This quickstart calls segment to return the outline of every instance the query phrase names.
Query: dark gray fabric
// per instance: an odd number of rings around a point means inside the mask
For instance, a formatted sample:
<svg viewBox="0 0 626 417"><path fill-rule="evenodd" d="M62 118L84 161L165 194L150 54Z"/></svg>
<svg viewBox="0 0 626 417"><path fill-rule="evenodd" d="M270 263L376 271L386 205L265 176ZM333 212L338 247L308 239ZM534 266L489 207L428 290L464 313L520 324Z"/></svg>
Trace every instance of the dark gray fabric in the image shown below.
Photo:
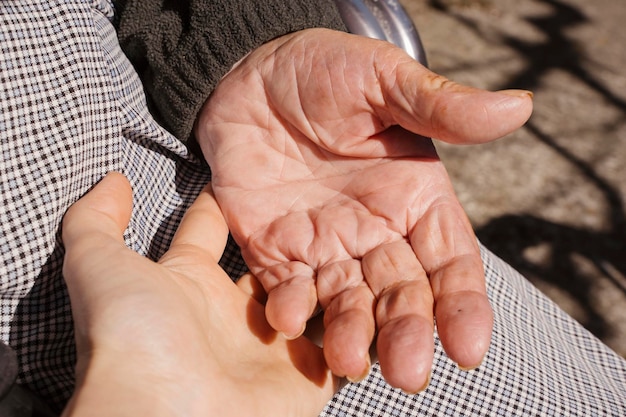
<svg viewBox="0 0 626 417"><path fill-rule="evenodd" d="M16 380L18 373L17 355L9 346L0 341L0 417L52 417L55 415L41 399L28 390L16 384Z"/></svg>
<svg viewBox="0 0 626 417"><path fill-rule="evenodd" d="M16 379L18 371L16 354L11 348L0 341L0 401L7 396Z"/></svg>
<svg viewBox="0 0 626 417"><path fill-rule="evenodd" d="M173 0L124 0L116 2L118 33L122 49L136 68L155 107L152 113L157 113L163 125L182 141L189 138L198 111L218 82L229 69L248 52L268 41L282 35L303 29L317 27L346 30L332 0L235 0L223 1L189 0L185 1Z"/></svg>

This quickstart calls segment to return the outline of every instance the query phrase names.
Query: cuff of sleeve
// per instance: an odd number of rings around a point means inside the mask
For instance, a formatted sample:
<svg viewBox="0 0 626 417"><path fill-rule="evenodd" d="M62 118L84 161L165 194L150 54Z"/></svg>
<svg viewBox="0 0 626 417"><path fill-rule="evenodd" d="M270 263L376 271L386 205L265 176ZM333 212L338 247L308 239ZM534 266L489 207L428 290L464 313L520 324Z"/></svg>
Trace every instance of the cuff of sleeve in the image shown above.
<svg viewBox="0 0 626 417"><path fill-rule="evenodd" d="M153 91L149 91L158 109L165 124L176 137L186 141L191 135L194 123L201 108L221 78L242 58L249 52L268 41L291 32L316 27L321 27L346 31L345 27L337 10L333 0L315 1L287 0L263 2L239 0L229 2L228 8L214 2L202 10L195 11L197 15L190 18L191 25L187 36L181 36L179 42L162 64L168 70L153 74Z"/></svg>

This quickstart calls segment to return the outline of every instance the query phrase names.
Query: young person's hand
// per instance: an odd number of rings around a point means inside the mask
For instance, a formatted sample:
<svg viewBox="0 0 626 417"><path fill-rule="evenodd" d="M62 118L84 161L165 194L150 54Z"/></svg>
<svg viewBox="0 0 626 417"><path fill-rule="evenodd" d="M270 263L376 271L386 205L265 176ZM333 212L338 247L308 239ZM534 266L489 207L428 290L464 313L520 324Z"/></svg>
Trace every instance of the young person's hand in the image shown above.
<svg viewBox="0 0 626 417"><path fill-rule="evenodd" d="M426 386L433 356L433 315L447 355L465 369L479 365L489 346L493 318L486 294L484 275L475 236L428 136L452 143L474 144L494 140L522 126L532 111L531 94L522 91L488 92L456 84L430 71L389 43L322 29L312 29L281 37L253 51L225 76L205 105L196 124L195 135L212 170L214 190L229 227L251 269L269 294L265 313L271 326L290 337L298 337L318 302L326 312L325 357L334 373L358 380L369 367L368 350L376 331L378 352L383 374L392 385L414 392Z"/></svg>
<svg viewBox="0 0 626 417"><path fill-rule="evenodd" d="M63 239L66 249L64 272L71 300L78 353L76 390L65 412L65 416L243 416L317 416L335 391L337 381L326 366L321 349L304 338L288 341L267 324L262 306L252 297L253 282L250 276L242 278L238 288L217 264L224 248L228 230L208 185L186 214L169 250L157 264L126 248L122 236L130 218L132 199L130 186L122 174L109 174L88 194L68 210L63 223Z"/></svg>

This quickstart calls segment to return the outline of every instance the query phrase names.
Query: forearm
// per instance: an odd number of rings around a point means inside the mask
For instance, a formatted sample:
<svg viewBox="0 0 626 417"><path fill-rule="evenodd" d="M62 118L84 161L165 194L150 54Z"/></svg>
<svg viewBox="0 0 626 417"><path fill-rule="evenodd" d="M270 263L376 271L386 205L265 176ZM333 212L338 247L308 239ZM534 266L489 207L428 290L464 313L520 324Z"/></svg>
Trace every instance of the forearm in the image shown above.
<svg viewBox="0 0 626 417"><path fill-rule="evenodd" d="M235 0L225 1L191 0L178 3L170 9L163 8L161 0L118 0L116 19L121 46L137 70L162 123L180 139L186 140L190 135L198 112L224 74L247 53L270 40L285 34L312 27L322 27L344 30L344 26L332 0L322 0L313 2L306 0Z"/></svg>

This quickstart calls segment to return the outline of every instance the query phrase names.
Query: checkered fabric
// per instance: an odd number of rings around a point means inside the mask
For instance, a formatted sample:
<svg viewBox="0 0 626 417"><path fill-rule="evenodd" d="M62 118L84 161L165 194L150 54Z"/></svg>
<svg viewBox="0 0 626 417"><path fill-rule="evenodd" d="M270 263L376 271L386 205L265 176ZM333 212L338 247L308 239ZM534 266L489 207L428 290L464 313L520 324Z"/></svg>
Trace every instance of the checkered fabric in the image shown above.
<svg viewBox="0 0 626 417"><path fill-rule="evenodd" d="M63 250L59 237L59 226L65 210L111 169L125 173L133 184L135 209L125 239L131 248L154 259L165 251L182 214L210 177L208 169L187 152L186 147L158 125L149 115L141 83L119 48L111 22L112 5L104 0L0 0L0 256L0 337L17 351L20 363L19 381L61 409L73 390L75 351L69 301L61 274ZM461 371L446 357L438 341L431 385L423 394L409 396L385 384L376 365L365 381L344 387L326 407L322 416L514 416L626 416L626 364L509 267L485 250L484 254L489 290L496 316L493 343L482 367L472 372ZM245 268L232 241L221 263L232 276L239 276Z"/></svg>
<svg viewBox="0 0 626 417"><path fill-rule="evenodd" d="M345 387L326 408L322 416L555 416L626 416L626 362L605 346L547 298L508 265L483 248L482 253L485 264L489 295L495 312L495 324L491 347L481 367L471 372L462 371L447 358L438 339L432 373L432 381L427 390L415 396L407 396L383 383L377 366L365 381Z"/></svg>

